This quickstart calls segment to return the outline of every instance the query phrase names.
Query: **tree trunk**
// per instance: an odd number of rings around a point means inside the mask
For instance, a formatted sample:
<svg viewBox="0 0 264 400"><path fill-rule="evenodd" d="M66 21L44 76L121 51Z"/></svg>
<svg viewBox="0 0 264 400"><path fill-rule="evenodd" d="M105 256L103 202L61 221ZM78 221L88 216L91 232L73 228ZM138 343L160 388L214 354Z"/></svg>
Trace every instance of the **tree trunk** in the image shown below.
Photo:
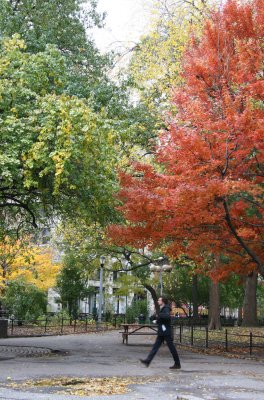
<svg viewBox="0 0 264 400"><path fill-rule="evenodd" d="M242 238L238 234L231 218L227 200L225 198L223 202L223 203L226 215L225 219L232 233L238 242L250 257L252 260L256 265L258 269L258 271L264 279L264 267L263 260L254 252L252 248L250 248Z"/></svg>
<svg viewBox="0 0 264 400"><path fill-rule="evenodd" d="M238 326L241 326L243 317L243 307L239 307L238 310L238 320L237 322Z"/></svg>
<svg viewBox="0 0 264 400"><path fill-rule="evenodd" d="M158 302L158 297L156 292L154 288L151 286L147 284L144 284L144 286L150 293L152 297L154 303L155 309L156 314L158 314L160 310L160 308Z"/></svg>
<svg viewBox="0 0 264 400"><path fill-rule="evenodd" d="M193 311L193 317L194 319L198 319L198 278L197 274L194 274L192 277L192 293Z"/></svg>
<svg viewBox="0 0 264 400"><path fill-rule="evenodd" d="M246 278L245 287L245 291L243 307L243 317L242 326L255 326L258 324L257 317L257 298L256 294L257 290L257 285L258 273L255 271Z"/></svg>
<svg viewBox="0 0 264 400"><path fill-rule="evenodd" d="M70 300L68 300L68 305L67 309L68 307L68 312L71 317L72 315L72 307L73 309L72 301Z"/></svg>
<svg viewBox="0 0 264 400"><path fill-rule="evenodd" d="M220 295L219 286L218 282L211 281L209 299L209 314L208 327L210 330L221 329L220 312Z"/></svg>

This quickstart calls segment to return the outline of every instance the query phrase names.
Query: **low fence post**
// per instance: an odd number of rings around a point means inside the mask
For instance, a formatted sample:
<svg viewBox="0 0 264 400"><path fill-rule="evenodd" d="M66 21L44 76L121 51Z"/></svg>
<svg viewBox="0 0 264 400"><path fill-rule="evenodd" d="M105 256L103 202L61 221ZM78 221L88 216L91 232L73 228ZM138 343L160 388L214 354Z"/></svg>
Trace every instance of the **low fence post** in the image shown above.
<svg viewBox="0 0 264 400"><path fill-rule="evenodd" d="M61 333L63 333L63 327L64 319L62 316L61 321Z"/></svg>
<svg viewBox="0 0 264 400"><path fill-rule="evenodd" d="M228 332L226 328L225 331L225 351L228 352Z"/></svg>
<svg viewBox="0 0 264 400"><path fill-rule="evenodd" d="M74 322L74 334L76 330L76 327L77 321L75 317Z"/></svg>
<svg viewBox="0 0 264 400"><path fill-rule="evenodd" d="M206 348L209 348L209 338L208 331L208 327L205 328L206 336Z"/></svg>
<svg viewBox="0 0 264 400"><path fill-rule="evenodd" d="M194 339L193 341L194 337L194 327L195 326L191 325L191 344L193 347Z"/></svg>
<svg viewBox="0 0 264 400"><path fill-rule="evenodd" d="M171 325L172 331L172 339L174 343L176 339L176 325Z"/></svg>
<svg viewBox="0 0 264 400"><path fill-rule="evenodd" d="M253 335L251 331L250 333L250 355L252 355L253 341Z"/></svg>
<svg viewBox="0 0 264 400"><path fill-rule="evenodd" d="M179 337L180 339L180 343L182 343L182 324L180 324L180 333Z"/></svg>
<svg viewBox="0 0 264 400"><path fill-rule="evenodd" d="M87 333L88 327L88 319L86 314L85 325L85 330Z"/></svg>
<svg viewBox="0 0 264 400"><path fill-rule="evenodd" d="M11 335L13 335L14 327L14 318L11 318Z"/></svg>
<svg viewBox="0 0 264 400"><path fill-rule="evenodd" d="M7 338L8 336L8 319L0 319L0 338Z"/></svg>
<svg viewBox="0 0 264 400"><path fill-rule="evenodd" d="M44 331L46 334L47 331L47 327L48 319L47 315L45 321L45 326Z"/></svg>

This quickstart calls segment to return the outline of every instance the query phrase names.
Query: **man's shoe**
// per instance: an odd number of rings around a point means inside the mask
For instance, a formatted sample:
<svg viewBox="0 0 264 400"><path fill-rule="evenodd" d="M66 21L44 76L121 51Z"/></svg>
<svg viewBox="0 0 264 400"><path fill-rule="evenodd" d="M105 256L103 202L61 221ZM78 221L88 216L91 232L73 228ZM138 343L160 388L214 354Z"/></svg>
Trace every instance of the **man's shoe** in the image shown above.
<svg viewBox="0 0 264 400"><path fill-rule="evenodd" d="M181 365L175 364L174 365L169 368L171 369L181 369Z"/></svg>
<svg viewBox="0 0 264 400"><path fill-rule="evenodd" d="M140 362L146 366L147 367L149 367L150 362L146 360L142 359L140 359Z"/></svg>

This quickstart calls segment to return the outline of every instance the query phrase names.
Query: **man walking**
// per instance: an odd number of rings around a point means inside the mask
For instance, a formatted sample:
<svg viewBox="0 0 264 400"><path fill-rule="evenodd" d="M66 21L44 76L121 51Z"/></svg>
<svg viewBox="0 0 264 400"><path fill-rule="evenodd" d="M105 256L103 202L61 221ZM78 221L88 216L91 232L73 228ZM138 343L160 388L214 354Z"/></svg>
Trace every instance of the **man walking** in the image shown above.
<svg viewBox="0 0 264 400"><path fill-rule="evenodd" d="M176 349L173 343L171 333L171 325L170 308L168 304L168 300L162 296L158 299L158 303L160 307L160 311L157 317L158 329L157 337L152 349L146 359L139 359L146 367L148 367L156 354L161 345L165 340L172 355L174 360L174 365L169 368L172 369L180 369L181 367L180 360Z"/></svg>

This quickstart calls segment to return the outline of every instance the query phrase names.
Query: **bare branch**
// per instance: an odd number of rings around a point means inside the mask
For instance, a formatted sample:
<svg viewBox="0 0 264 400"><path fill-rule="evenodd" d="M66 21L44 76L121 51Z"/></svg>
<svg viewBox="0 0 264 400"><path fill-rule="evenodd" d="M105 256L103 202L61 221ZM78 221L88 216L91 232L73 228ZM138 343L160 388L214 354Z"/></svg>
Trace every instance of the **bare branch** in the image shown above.
<svg viewBox="0 0 264 400"><path fill-rule="evenodd" d="M226 217L225 217L227 224L229 227L232 233L238 242L246 252L251 258L258 268L260 273L264 276L264 266L260 259L248 246L245 242L238 234L232 222L231 216L229 210L228 204L226 199L224 197L223 199L223 203L225 211Z"/></svg>

